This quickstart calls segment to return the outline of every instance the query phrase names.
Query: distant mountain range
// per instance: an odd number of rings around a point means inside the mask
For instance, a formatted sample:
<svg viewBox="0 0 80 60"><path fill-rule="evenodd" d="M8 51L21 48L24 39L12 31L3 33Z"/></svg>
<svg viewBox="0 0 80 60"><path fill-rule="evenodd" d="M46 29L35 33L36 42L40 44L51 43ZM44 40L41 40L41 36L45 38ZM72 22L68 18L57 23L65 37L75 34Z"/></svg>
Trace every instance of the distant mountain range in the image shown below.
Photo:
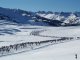
<svg viewBox="0 0 80 60"><path fill-rule="evenodd" d="M80 25L80 12L57 12L47 11L49 12L41 11L35 12L27 11L19 9L14 9L4 8L0 7L0 20L4 20L19 24L24 24L35 25L39 25L43 26L41 25L46 26L73 26Z"/></svg>

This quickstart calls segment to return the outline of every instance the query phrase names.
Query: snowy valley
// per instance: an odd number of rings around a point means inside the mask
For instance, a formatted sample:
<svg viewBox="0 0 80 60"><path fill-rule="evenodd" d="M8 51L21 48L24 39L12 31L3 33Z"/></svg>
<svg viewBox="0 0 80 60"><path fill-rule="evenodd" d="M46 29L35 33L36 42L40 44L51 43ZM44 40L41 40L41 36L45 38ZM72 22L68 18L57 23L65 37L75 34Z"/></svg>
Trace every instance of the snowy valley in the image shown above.
<svg viewBox="0 0 80 60"><path fill-rule="evenodd" d="M30 60L75 60L75 54L78 54L78 59L80 59L80 45L79 47L80 43L80 12L53 12L49 11L47 12L43 11L35 12L26 11L19 9L14 9L4 8L0 7L0 60L24 60L22 59L27 60L27 59Z"/></svg>

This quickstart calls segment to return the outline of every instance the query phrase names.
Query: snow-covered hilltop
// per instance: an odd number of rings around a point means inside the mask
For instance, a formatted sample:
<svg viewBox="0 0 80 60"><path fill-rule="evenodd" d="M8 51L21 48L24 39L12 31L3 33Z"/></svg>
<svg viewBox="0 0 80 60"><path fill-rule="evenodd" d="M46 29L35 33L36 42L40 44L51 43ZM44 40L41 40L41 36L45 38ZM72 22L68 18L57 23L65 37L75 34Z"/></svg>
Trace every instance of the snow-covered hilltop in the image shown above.
<svg viewBox="0 0 80 60"><path fill-rule="evenodd" d="M55 12L47 11L49 12L41 11L35 12L20 10L22 9L14 9L4 8L0 7L0 20L6 20L16 23L20 24L24 24L37 25L41 25L45 26L46 25L51 26L49 25L54 26L65 26L76 25L80 25L80 12Z"/></svg>

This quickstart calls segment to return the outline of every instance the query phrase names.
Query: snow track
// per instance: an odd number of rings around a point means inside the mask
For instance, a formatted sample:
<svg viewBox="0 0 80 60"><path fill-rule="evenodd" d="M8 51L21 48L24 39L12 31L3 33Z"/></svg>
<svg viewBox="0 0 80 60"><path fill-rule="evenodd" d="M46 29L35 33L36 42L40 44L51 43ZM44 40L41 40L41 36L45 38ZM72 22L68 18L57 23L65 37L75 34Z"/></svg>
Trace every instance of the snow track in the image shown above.
<svg viewBox="0 0 80 60"><path fill-rule="evenodd" d="M37 49L41 48L45 46L56 44L65 42L66 41L72 40L70 38L69 40L66 38L60 38L62 39L53 40L49 40L36 42L28 42L16 44L8 46L2 46L0 49L0 57L13 54L20 53L26 51L34 50Z"/></svg>
<svg viewBox="0 0 80 60"><path fill-rule="evenodd" d="M21 26L17 28L16 26L16 29L20 30L20 32L18 32L14 35L12 35L10 36L16 39L14 43L14 40L12 41L9 39L9 41L8 41L5 40L0 42L1 43L7 43L8 45L6 45L0 46L0 57L10 55L16 54L24 52L27 52L33 50L38 49L49 46L49 45L53 45L61 43L63 43L75 40L79 40L80 38L79 36L73 37L75 36L65 36L67 37L64 36L65 34L64 35L60 37L61 36L55 36L54 34L52 35L49 34L50 31L50 33L53 32L51 33L55 32L53 33L58 32L56 31L60 28L55 27L57 28L53 27L55 28L51 27L42 27L36 26L36 28L35 30L35 26L30 26L26 28L24 25L24 27L22 26ZM64 33L65 29L64 26L62 30L62 26L60 29L61 32L61 29ZM29 40L31 40L30 42L28 39L28 38L33 38ZM9 44L8 43L6 42L10 42L9 43L11 42L13 43ZM18 37L20 37L19 39L21 40L17 40ZM35 37L38 39L37 41L35 38ZM47 38L45 39L43 41L43 38ZM24 36L26 38L21 37ZM69 27L68 29L70 29ZM51 31L52 30L54 31Z"/></svg>

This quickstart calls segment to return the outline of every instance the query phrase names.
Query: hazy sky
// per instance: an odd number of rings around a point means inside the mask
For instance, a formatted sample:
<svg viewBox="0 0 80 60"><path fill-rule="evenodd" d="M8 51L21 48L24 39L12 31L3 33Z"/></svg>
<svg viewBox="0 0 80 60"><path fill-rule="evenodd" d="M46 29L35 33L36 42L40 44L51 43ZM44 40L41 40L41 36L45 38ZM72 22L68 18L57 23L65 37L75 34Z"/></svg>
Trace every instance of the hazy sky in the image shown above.
<svg viewBox="0 0 80 60"><path fill-rule="evenodd" d="M57 11L55 12L60 11L80 11L80 0L0 0L0 7L11 8L18 8L29 11L37 11L41 10L48 11Z"/></svg>

